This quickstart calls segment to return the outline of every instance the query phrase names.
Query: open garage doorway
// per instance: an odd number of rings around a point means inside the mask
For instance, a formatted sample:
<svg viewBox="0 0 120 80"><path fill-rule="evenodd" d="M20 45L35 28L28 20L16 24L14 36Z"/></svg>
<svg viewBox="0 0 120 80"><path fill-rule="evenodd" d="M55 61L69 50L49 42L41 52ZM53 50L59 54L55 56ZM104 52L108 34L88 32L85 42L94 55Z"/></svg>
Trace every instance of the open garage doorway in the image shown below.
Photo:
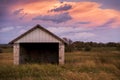
<svg viewBox="0 0 120 80"><path fill-rule="evenodd" d="M40 64L44 63L48 63L57 64L59 63L59 43L20 43L20 61L21 65L23 63L42 63Z"/></svg>

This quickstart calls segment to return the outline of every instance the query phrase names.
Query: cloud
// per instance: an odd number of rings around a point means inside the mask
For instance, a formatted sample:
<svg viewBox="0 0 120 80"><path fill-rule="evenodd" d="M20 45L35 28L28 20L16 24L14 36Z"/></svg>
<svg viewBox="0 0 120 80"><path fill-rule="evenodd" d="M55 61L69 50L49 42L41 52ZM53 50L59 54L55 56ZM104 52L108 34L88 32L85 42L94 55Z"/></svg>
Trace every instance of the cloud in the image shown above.
<svg viewBox="0 0 120 80"><path fill-rule="evenodd" d="M52 15L41 15L33 18L32 20L37 20L50 21L57 23L60 23L68 21L72 19L72 17L68 14L70 13L66 12L64 13Z"/></svg>
<svg viewBox="0 0 120 80"><path fill-rule="evenodd" d="M6 28L2 28L1 27L0 32L6 32L10 31L14 29L14 27L4 27Z"/></svg>
<svg viewBox="0 0 120 80"><path fill-rule="evenodd" d="M120 10L120 7L118 7L120 3L120 0L91 0L91 1L102 4L101 8L106 9L111 9Z"/></svg>
<svg viewBox="0 0 120 80"><path fill-rule="evenodd" d="M10 10L6 8L5 10L3 9L0 10L0 23L2 24L6 22L10 23L8 24L14 24L12 23L16 21L16 24L27 24L25 23L31 24L36 22L37 23L44 21L42 22L48 21L56 23L62 23L67 21L72 22L79 22L79 24L81 24L85 25L89 27L100 27L108 22L112 19L115 18L115 20L110 26L108 25L105 27L116 27L116 28L120 26L120 11L115 10L111 9L106 9L101 8L103 4L95 2L91 2L87 0L86 0L87 2L83 1L85 0L80 0L79 2L75 2L78 0L71 2L65 2L61 3L55 0L52 0L51 2L44 0L39 0L35 1L31 0L33 1L24 1L23 0L24 4L21 4L21 3L17 5L11 5L14 6L10 8ZM10 15L10 12L14 13L19 15L11 15ZM50 9L52 12L47 13ZM64 12L64 13L61 13L61 11ZM64 14L66 13L70 13L68 14ZM65 16L63 17L63 15L67 15ZM17 3L16 1L15 3ZM22 9L21 6L22 5ZM62 17L60 17L61 15ZM74 25L76 25L75 23ZM4 6L3 7L4 9ZM34 20L31 20L32 19Z"/></svg>
<svg viewBox="0 0 120 80"><path fill-rule="evenodd" d="M74 33L67 35L66 36L71 39L74 40L86 40L92 37L93 37L97 36L93 33L89 32L81 32L77 33Z"/></svg>
<svg viewBox="0 0 120 80"><path fill-rule="evenodd" d="M27 14L28 13L25 13L23 8L16 10L12 13L15 15L19 15L19 18L20 20L24 18Z"/></svg>
<svg viewBox="0 0 120 80"><path fill-rule="evenodd" d="M6 0L2 0L0 1L2 6L2 4L4 5L8 4L6 5L14 5L18 4L16 5L21 4L27 4L37 2L45 2L50 0L19 0L15 1L17 0L12 0L4 1ZM57 1L55 0L51 0L52 1Z"/></svg>
<svg viewBox="0 0 120 80"><path fill-rule="evenodd" d="M119 11L111 9L103 9L101 8L101 4L94 2L72 2L75 4L72 4L72 9L69 11L68 11L74 20L78 21L79 22L91 22L88 24L86 24L86 26L91 27L100 27L100 26L105 24L110 21L110 20L114 18L116 20L112 22L112 26L106 26L107 27L111 27L115 26L114 27L116 26L119 27L120 25L119 23L120 19L120 14L119 16L120 12Z"/></svg>
<svg viewBox="0 0 120 80"><path fill-rule="evenodd" d="M48 27L47 29L56 34L62 37L66 37L71 39L75 41L76 40L84 40L97 36L93 33L92 33L90 28L82 27Z"/></svg>
<svg viewBox="0 0 120 80"><path fill-rule="evenodd" d="M116 23L116 18L111 18L113 19L110 19L103 24L97 27L104 27L108 26L112 27L112 25L115 21Z"/></svg>
<svg viewBox="0 0 120 80"><path fill-rule="evenodd" d="M86 2L86 1L99 3L102 4L101 8L107 9L110 8L108 9L113 9L120 10L120 7L118 7L120 3L120 0L58 0L61 2Z"/></svg>
<svg viewBox="0 0 120 80"><path fill-rule="evenodd" d="M33 14L35 15L38 14L36 15L40 14L42 15L43 14L47 14L48 12L48 10L52 9L54 6L54 4L58 4L59 2L56 0L50 0L52 1L46 0L36 0L32 1L30 0L29 3L24 4L19 4L14 6L13 8L15 9L18 8L18 9L21 8L21 5L22 5L22 8L24 8L24 12L29 14ZM25 2L24 0L23 2Z"/></svg>
<svg viewBox="0 0 120 80"><path fill-rule="evenodd" d="M84 0L58 0L61 2L77 2L82 1Z"/></svg>
<svg viewBox="0 0 120 80"><path fill-rule="evenodd" d="M10 16L9 6L7 5L3 5L0 0L0 23L5 22Z"/></svg>
<svg viewBox="0 0 120 80"><path fill-rule="evenodd" d="M66 11L71 9L72 7L72 5L67 4L63 4L65 5L62 5L56 8L50 10L51 12L55 11L54 12Z"/></svg>
<svg viewBox="0 0 120 80"><path fill-rule="evenodd" d="M120 11L116 9L118 8L119 9L120 7L118 6L120 2L120 0L110 0L112 1L106 0L61 0L61 2L60 2L57 0L21 0L15 1L17 0L12 0L4 1L6 0L1 0L0 3L0 26L1 24L0 31L0 36L4 36L0 38L3 42L5 37L6 36L11 37L11 34L15 34L13 35L19 34L23 32L28 29L23 30L22 31L23 27L31 26L28 28L32 27L38 23L42 25L50 28L50 32L51 30L56 33L62 37L66 37L70 38L74 40L86 40L86 39L94 41L95 41L96 38L98 42L103 40L103 38L107 40L105 41L113 40L113 36L116 41L120 40L120 39L117 34L119 34L120 31L114 31L114 35L110 30L107 29L116 29L120 30ZM15 28L15 26L24 26L21 28ZM13 29L8 26L14 26L14 29ZM102 31L105 27L106 31ZM3 26L7 26L10 28L5 27ZM50 10L51 10L51 12L47 12ZM106 36L103 34L107 34ZM109 37L110 32L111 34ZM10 31L13 30L15 31ZM10 39L5 39L8 40ZM26 15L27 13L27 17Z"/></svg>
<svg viewBox="0 0 120 80"><path fill-rule="evenodd" d="M79 32L88 31L92 29L85 27L76 27L78 26L74 27L69 27L69 25L65 25L68 27L59 27L61 26L57 27L47 27L49 28L46 28L54 33L56 33L60 35L61 34L75 33L76 31L76 33ZM58 30L59 30L59 31L58 32Z"/></svg>
<svg viewBox="0 0 120 80"><path fill-rule="evenodd" d="M77 22L77 24L90 24L90 22Z"/></svg>
<svg viewBox="0 0 120 80"><path fill-rule="evenodd" d="M17 15L24 12L22 11L24 10L22 7L21 9L19 9L13 12L14 15Z"/></svg>

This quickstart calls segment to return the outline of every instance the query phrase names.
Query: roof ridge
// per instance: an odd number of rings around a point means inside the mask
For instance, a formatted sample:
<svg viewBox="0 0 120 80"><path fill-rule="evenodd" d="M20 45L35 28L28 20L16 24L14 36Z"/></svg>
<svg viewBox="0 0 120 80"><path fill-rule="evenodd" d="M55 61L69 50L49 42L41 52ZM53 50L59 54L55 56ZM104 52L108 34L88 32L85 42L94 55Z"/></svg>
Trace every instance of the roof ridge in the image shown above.
<svg viewBox="0 0 120 80"><path fill-rule="evenodd" d="M9 42L9 44L13 44L14 42L18 40L22 37L26 35L32 31L37 28L39 28L43 30L51 35L57 39L63 42L63 43L67 43L65 41L56 35L51 32L45 28L38 24L37 25L27 31L19 36L13 40Z"/></svg>

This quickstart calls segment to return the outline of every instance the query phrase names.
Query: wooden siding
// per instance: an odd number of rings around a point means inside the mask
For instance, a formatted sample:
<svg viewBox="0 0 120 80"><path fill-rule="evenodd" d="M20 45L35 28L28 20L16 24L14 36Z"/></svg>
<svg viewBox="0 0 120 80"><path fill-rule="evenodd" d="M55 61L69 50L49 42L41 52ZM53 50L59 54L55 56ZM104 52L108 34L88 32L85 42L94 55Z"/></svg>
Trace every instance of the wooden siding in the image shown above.
<svg viewBox="0 0 120 80"><path fill-rule="evenodd" d="M42 54L40 55L36 58L41 57L41 58L39 58L44 60L44 56L45 56L49 57L46 59L49 59L48 62L51 58L51 62L58 62L60 64L64 64L64 48L65 42L63 40L52 33L38 25L37 26L28 31L17 38L10 42L12 44L14 44L14 64L18 65L19 64L25 63L26 57L30 56L33 57L35 60L34 56L35 58L37 54L38 56L38 52L40 52L42 53L46 53L46 55ZM57 50L51 49L54 50L53 52L48 49L47 51L47 48L44 52L44 48L43 48L41 48L41 51L37 48L37 45L39 45L39 47L40 47L39 43L40 44L42 43L46 43L46 44L48 43L53 44L48 46L52 47L51 46L55 43L59 44L57 46L59 47L55 48L57 47L53 47ZM27 47L22 46L19 44L23 44L27 46ZM31 47L35 48L36 49L33 49L29 50L30 47ZM55 54L50 54L54 52L58 54L57 55ZM33 45L35 42L36 44L34 47L33 47ZM30 46L28 44L31 44L32 46L28 47ZM49 47L47 46L43 45L46 47ZM43 49L43 52L42 51L42 49ZM55 61L52 60L54 59ZM29 43L27 44L25 43ZM42 57L40 56L42 55ZM36 55L35 54L36 52ZM46 63L46 60L45 61Z"/></svg>
<svg viewBox="0 0 120 80"><path fill-rule="evenodd" d="M64 64L64 44L59 44L59 64Z"/></svg>
<svg viewBox="0 0 120 80"><path fill-rule="evenodd" d="M60 41L51 35L44 31L38 28L35 29L35 30L24 36L20 39L15 42L15 43L28 42L56 42L61 43L61 41Z"/></svg>
<svg viewBox="0 0 120 80"><path fill-rule="evenodd" d="M19 63L19 57L20 59L19 55L20 57L19 53L20 55L19 51L20 47L19 44L14 44L14 51L13 49L14 52L13 57L14 55L13 59L14 57L14 64L18 65Z"/></svg>

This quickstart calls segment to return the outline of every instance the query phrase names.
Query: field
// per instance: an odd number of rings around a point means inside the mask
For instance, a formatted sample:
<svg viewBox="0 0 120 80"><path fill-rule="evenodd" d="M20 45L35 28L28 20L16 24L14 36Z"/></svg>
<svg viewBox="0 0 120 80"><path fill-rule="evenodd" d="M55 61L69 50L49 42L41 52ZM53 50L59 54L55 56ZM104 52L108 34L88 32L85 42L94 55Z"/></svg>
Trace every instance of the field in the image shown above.
<svg viewBox="0 0 120 80"><path fill-rule="evenodd" d="M120 80L120 51L118 51L114 48L95 48L91 51L86 52L84 51L80 51L65 53L65 63L64 65L60 65L44 64L28 64L22 65L16 66L18 65L13 65L12 60L13 62L13 56L12 52L8 52L0 53L0 80Z"/></svg>

